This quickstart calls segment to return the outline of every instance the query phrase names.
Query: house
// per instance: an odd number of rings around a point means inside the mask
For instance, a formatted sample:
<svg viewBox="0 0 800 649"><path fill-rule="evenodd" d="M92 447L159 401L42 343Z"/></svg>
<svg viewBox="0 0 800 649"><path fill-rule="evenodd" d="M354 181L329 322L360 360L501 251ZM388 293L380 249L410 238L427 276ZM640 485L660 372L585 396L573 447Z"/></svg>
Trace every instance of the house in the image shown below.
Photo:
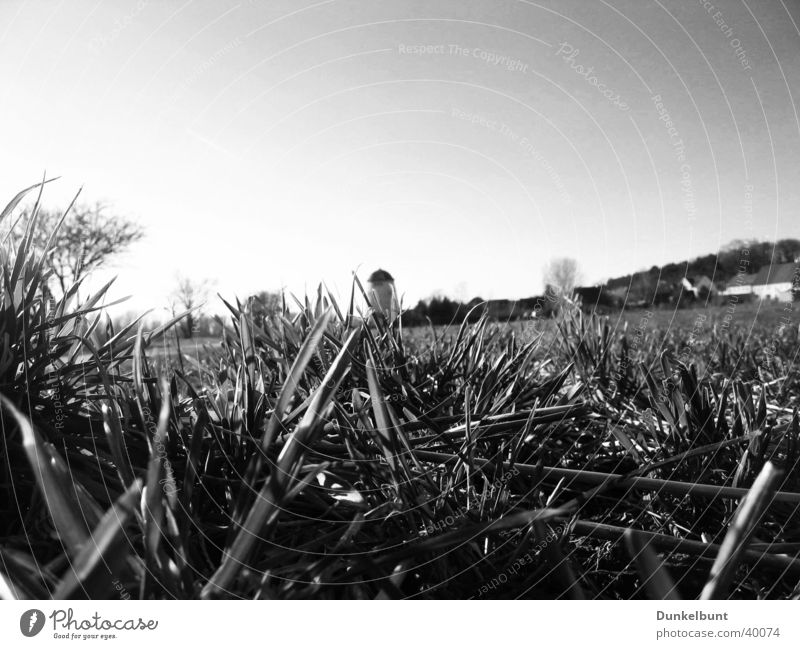
<svg viewBox="0 0 800 649"><path fill-rule="evenodd" d="M796 262L790 263L777 264L761 267L756 274L737 274L728 284L722 295L728 296L749 295L754 295L761 299L776 299L783 302L789 302L793 300L793 284L795 292L800 285L800 268Z"/></svg>
<svg viewBox="0 0 800 649"><path fill-rule="evenodd" d="M704 275L695 277L693 284L686 276L682 280L683 288L688 292L692 292L695 298L705 298L705 297L717 295L719 292L718 288L708 276Z"/></svg>
<svg viewBox="0 0 800 649"><path fill-rule="evenodd" d="M627 296L625 292L620 295L615 293L604 286L599 285L597 286L589 286L575 287L573 292L576 299L582 306L589 309L608 308L618 308L622 306Z"/></svg>
<svg viewBox="0 0 800 649"><path fill-rule="evenodd" d="M800 283L800 270L796 263L785 263L763 267L757 272L753 282L753 292L761 299L767 298L774 299L784 302L791 302L793 298L793 284Z"/></svg>
<svg viewBox="0 0 800 649"><path fill-rule="evenodd" d="M557 311L558 301L546 296L536 296L517 300L499 299L485 301L487 315L491 320L500 321L527 320L532 318L551 317ZM477 300L472 300L467 306L471 308L478 304Z"/></svg>
<svg viewBox="0 0 800 649"><path fill-rule="evenodd" d="M756 278L756 274L750 274L738 273L727 285L725 289L720 294L724 296L741 295L749 295L753 293L753 284Z"/></svg>
<svg viewBox="0 0 800 649"><path fill-rule="evenodd" d="M504 299L494 299L486 301L486 308L489 318L496 320L507 320L516 319L518 315L515 301Z"/></svg>

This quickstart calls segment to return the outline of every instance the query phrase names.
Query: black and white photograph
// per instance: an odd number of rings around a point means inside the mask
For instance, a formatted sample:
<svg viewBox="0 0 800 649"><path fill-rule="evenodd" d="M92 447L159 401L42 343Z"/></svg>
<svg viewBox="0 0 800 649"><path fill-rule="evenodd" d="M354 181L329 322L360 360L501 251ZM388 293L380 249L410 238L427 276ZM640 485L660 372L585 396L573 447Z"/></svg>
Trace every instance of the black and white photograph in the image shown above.
<svg viewBox="0 0 800 649"><path fill-rule="evenodd" d="M800 2L784 0L0 0L0 637L5 647L50 642L174 643L221 642L319 643L332 646L538 642L638 646L737 640L749 646L797 647L800 631L791 603L800 596ZM428 614L465 639L422 630Z"/></svg>

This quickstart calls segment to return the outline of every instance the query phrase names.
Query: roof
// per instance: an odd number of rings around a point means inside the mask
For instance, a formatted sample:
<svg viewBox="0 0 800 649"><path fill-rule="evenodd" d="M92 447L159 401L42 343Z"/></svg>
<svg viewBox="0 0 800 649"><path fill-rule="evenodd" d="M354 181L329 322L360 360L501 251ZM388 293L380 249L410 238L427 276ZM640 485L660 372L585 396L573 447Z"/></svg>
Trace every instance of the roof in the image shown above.
<svg viewBox="0 0 800 649"><path fill-rule="evenodd" d="M380 282L395 281L391 274L386 271L382 269L378 269L371 274L367 280L371 283Z"/></svg>
<svg viewBox="0 0 800 649"><path fill-rule="evenodd" d="M785 263L765 266L759 269L752 281L753 285L762 285L786 283L792 283L796 267L796 263Z"/></svg>
<svg viewBox="0 0 800 649"><path fill-rule="evenodd" d="M756 274L737 274L728 282L727 286L736 285L741 285L743 286L755 284Z"/></svg>

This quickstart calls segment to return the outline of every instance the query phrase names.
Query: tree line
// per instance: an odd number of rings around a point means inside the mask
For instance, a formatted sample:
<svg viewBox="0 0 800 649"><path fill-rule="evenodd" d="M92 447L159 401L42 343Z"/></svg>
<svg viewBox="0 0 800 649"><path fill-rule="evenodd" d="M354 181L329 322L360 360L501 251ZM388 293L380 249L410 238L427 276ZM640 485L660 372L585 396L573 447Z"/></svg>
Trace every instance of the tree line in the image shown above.
<svg viewBox="0 0 800 649"><path fill-rule="evenodd" d="M543 269L545 294L521 300L492 300L488 302L476 297L466 303L439 295L422 300L401 315L403 326L446 325L478 318L485 309L498 320L553 315L562 296L576 296L585 306L595 309L618 309L625 305L656 306L667 304L677 308L693 305L698 299L709 300L710 286L696 294L683 290L684 277L694 283L699 278L708 278L712 285L730 283L737 275L754 273L764 266L793 262L800 257L800 239L783 239L776 242L737 239L730 242L718 252L613 278L597 286L579 286L581 271L576 260L564 257L550 260ZM93 271L104 266L144 237L144 229L134 221L111 212L105 204L71 206L66 213L43 209L24 211L16 222L0 235L10 246L19 247L27 238L35 248L46 249L51 236L57 244L47 260L54 282L47 290L65 292ZM214 319L202 314L202 305L207 300L211 285L209 280L178 276L169 306L174 314L190 311L180 324L184 337L211 335L217 330ZM286 308L280 292L264 291L248 298L246 306L256 321L260 322Z"/></svg>

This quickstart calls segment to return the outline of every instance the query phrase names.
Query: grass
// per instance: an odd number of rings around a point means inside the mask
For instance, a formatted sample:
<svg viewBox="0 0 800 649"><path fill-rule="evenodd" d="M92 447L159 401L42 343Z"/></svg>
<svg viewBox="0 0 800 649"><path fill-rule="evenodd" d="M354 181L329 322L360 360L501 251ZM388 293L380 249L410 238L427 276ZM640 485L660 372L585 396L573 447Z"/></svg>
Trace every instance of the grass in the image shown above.
<svg viewBox="0 0 800 649"><path fill-rule="evenodd" d="M77 302L74 292L49 305L42 292L48 277L44 254L24 242L17 250L3 249L0 314L3 453L0 480L0 596L22 598L249 598L796 598L800 597L800 442L797 323L722 326L725 316L668 324L653 315L643 326L639 312L607 320L568 304L554 321L505 325L484 319L459 327L406 331L374 319L368 327L354 313L359 282L348 305L338 305L324 289L257 325L241 304L231 302L225 336L199 354L162 353L173 322L148 333L135 323L117 332L98 308L110 288ZM93 345L90 333L103 327L102 345Z"/></svg>

